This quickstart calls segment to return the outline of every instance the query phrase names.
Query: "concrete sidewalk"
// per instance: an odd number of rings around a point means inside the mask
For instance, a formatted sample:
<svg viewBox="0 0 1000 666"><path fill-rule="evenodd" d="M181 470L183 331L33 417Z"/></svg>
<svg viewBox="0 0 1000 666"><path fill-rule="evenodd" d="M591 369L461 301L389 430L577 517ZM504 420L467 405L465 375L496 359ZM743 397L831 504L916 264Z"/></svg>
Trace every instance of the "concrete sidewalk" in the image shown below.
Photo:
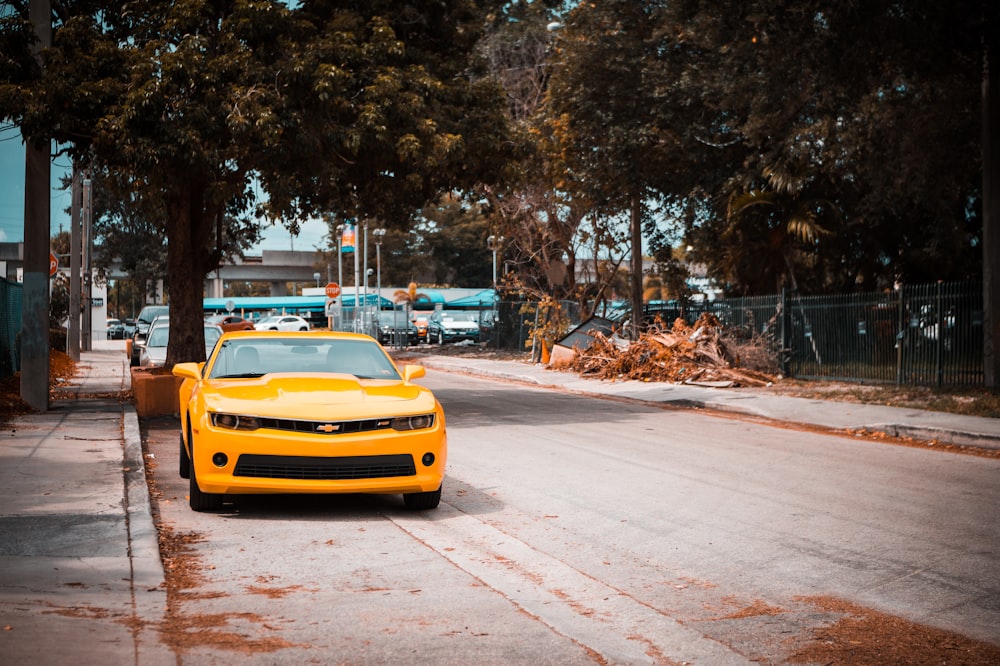
<svg viewBox="0 0 1000 666"><path fill-rule="evenodd" d="M870 430L896 437L908 437L924 441L1000 450L1000 419L959 415L915 409L847 403L775 395L760 391L707 388L699 386L663 383L651 383L631 380L613 381L583 378L574 373L554 370L540 364L496 361L459 356L407 353L407 358L428 368L524 382L581 394L629 399L658 404L709 409L840 431Z"/></svg>
<svg viewBox="0 0 1000 666"><path fill-rule="evenodd" d="M138 419L131 403L123 400L130 388L128 361L122 341L98 341L93 351L82 353L79 376L55 390L56 398L46 413L19 416L0 432L0 628L0 664L177 664L179 658L159 640L166 609L166 591L145 476ZM582 379L576 375L525 363L408 353L404 357L433 369L513 380L575 393L682 406L695 406L838 430L867 429L961 445L1000 449L1000 420L907 409L837 403L769 395L758 392L627 381L615 382Z"/></svg>
<svg viewBox="0 0 1000 666"><path fill-rule="evenodd" d="M131 387L123 342L97 342L81 357L78 376L63 386L54 387L54 398L47 413L19 416L0 432L0 628L0 664L177 664L177 657L160 642L158 632L166 610L164 578L144 472L139 423L134 408L121 397Z"/></svg>

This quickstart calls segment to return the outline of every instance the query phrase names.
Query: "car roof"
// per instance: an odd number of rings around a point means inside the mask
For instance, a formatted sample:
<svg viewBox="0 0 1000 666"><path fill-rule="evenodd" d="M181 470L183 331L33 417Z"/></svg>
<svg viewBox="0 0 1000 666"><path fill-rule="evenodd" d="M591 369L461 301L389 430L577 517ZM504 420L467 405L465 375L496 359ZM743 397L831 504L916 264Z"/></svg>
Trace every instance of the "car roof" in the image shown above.
<svg viewBox="0 0 1000 666"><path fill-rule="evenodd" d="M252 330L254 331L231 331L224 334L224 339L237 339L254 338L258 339L269 338L302 338L311 339L324 338L367 341L375 343L374 339L367 335L358 333L335 331L291 331L285 332Z"/></svg>

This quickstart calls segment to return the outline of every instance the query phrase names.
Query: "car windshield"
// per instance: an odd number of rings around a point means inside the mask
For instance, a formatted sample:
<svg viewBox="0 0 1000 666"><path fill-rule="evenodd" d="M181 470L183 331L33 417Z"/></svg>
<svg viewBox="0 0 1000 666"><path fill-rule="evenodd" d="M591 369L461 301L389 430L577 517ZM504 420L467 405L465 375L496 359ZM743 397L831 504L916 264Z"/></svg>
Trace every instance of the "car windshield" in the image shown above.
<svg viewBox="0 0 1000 666"><path fill-rule="evenodd" d="M474 322L475 320L473 316L468 313L462 312L457 312L453 313L446 313L442 314L442 321L447 322Z"/></svg>
<svg viewBox="0 0 1000 666"><path fill-rule="evenodd" d="M282 318L279 316L268 316L260 319L258 323L272 323L279 322Z"/></svg>
<svg viewBox="0 0 1000 666"><path fill-rule="evenodd" d="M268 373L349 374L362 379L400 380L400 376L389 358L377 343L372 340L288 337L257 338L228 339L217 351L207 377L215 379L224 378L257 377Z"/></svg>
<svg viewBox="0 0 1000 666"><path fill-rule="evenodd" d="M151 330L146 342L147 347L166 347L168 343L169 327L161 325L157 325Z"/></svg>

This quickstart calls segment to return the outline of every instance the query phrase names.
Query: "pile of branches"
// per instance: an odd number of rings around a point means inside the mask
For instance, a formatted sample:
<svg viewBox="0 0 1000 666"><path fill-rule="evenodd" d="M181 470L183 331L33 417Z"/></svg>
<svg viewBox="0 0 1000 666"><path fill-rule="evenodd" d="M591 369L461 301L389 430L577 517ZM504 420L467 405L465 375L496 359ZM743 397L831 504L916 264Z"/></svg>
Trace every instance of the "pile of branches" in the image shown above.
<svg viewBox="0 0 1000 666"><path fill-rule="evenodd" d="M714 315L704 312L692 326L678 318L669 329L659 320L637 340L629 341L595 332L591 343L583 351L577 351L567 367L583 375L603 379L624 379L695 384L724 387L733 386L764 386L778 380L777 358L766 339L738 330L726 331ZM740 364L743 356L754 359L754 368Z"/></svg>

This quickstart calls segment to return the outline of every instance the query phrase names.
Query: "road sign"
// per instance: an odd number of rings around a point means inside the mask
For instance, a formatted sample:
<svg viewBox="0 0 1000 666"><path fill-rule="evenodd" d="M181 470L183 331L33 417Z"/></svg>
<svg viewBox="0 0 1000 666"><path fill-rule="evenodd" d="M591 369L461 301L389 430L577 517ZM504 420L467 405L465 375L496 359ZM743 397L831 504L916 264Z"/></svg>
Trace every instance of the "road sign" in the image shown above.
<svg viewBox="0 0 1000 666"><path fill-rule="evenodd" d="M54 276L57 272L59 267L58 258L54 254L50 252L49 261L50 259L50 264L49 271L50 277Z"/></svg>
<svg viewBox="0 0 1000 666"><path fill-rule="evenodd" d="M325 293L327 297L331 299L335 299L339 297L341 293L341 289L339 284L330 282L326 285L325 289Z"/></svg>

